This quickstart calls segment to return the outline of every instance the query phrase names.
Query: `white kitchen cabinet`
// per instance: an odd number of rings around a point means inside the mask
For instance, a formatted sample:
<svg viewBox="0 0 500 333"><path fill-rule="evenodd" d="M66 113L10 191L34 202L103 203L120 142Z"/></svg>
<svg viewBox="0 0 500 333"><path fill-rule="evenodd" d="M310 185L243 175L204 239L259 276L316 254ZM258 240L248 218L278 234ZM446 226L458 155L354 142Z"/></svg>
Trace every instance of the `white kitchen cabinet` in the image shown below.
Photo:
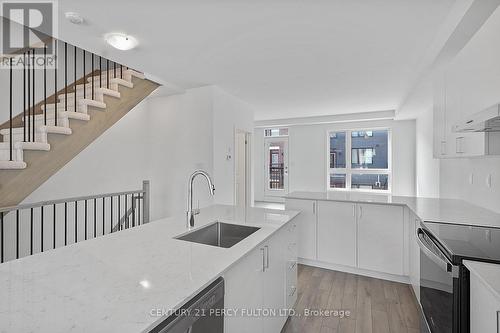
<svg viewBox="0 0 500 333"><path fill-rule="evenodd" d="M403 207L386 205L370 204L358 204L358 267L364 269L398 275L404 275L404 224Z"/></svg>
<svg viewBox="0 0 500 333"><path fill-rule="evenodd" d="M471 273L470 276L470 332L485 332L500 333L500 301L479 278L479 277Z"/></svg>
<svg viewBox="0 0 500 333"><path fill-rule="evenodd" d="M263 246L251 252L224 274L225 286L225 299L224 301L226 309L234 309L238 311L234 314L230 315L224 317L225 332L234 333L240 332L245 333L263 332L263 322L261 318L241 313L241 309L261 309L263 302L263 274L265 255Z"/></svg>
<svg viewBox="0 0 500 333"><path fill-rule="evenodd" d="M294 219L297 224L299 237L298 242L298 257L305 259L316 260L317 232L317 201L313 200L289 199L287 198L285 202L285 206L287 210L291 210L300 211L301 213Z"/></svg>
<svg viewBox="0 0 500 333"><path fill-rule="evenodd" d="M409 253L409 274L410 282L412 286L413 290L418 301L420 301L420 250L419 246L417 242L417 235L416 233L417 229L420 225L420 221L416 215L410 212L410 218Z"/></svg>
<svg viewBox="0 0 500 333"><path fill-rule="evenodd" d="M447 80L444 72L441 72L434 77L433 106L433 125L434 123L433 135L434 145L433 154L435 158L458 158L496 155L500 155L500 135L497 133L476 132L458 133L454 131L454 126L461 122L465 122L468 116L478 110L463 110L461 95L464 93L456 87L450 87L450 79Z"/></svg>
<svg viewBox="0 0 500 333"><path fill-rule="evenodd" d="M286 270L285 274L286 276L285 299L286 308L289 309L293 308L296 302L298 293L297 288L297 224L294 219L286 229L286 236L285 240L286 248Z"/></svg>
<svg viewBox="0 0 500 333"><path fill-rule="evenodd" d="M285 236L283 232L278 232L270 239L266 243L263 247L264 249L265 261L263 273L262 287L263 293L263 308L266 309L280 310L285 308L286 296L285 298L286 280L285 270L286 268L286 251ZM269 315L263 316L263 332L280 332L287 318L278 314L276 315Z"/></svg>
<svg viewBox="0 0 500 333"><path fill-rule="evenodd" d="M297 275L296 267L291 270L289 265L293 262L297 263L296 252L293 246L296 242L297 232L296 220L292 220L285 226L258 247L252 251L239 262L232 267L224 274L225 284L225 308L238 310L237 314L225 316L225 332L232 333L248 332L257 333L271 333L280 332L286 321L287 317L281 315L280 311L286 308L288 304L294 304L294 299L287 296L293 282L296 287ZM276 312L269 315L263 315L257 311L270 310ZM248 313L244 313L240 311L255 311Z"/></svg>
<svg viewBox="0 0 500 333"><path fill-rule="evenodd" d="M318 243L318 260L330 263L356 267L356 204L347 202L319 201L317 209Z"/></svg>

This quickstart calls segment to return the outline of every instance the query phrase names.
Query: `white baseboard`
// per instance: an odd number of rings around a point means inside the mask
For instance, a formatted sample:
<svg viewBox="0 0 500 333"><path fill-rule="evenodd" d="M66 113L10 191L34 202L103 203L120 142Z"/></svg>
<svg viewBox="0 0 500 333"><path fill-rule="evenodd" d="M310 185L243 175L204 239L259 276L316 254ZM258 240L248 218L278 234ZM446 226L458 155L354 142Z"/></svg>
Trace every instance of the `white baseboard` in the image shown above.
<svg viewBox="0 0 500 333"><path fill-rule="evenodd" d="M347 266L329 263L313 260L301 258L298 258L298 263L301 264L332 270L370 277L375 278L397 282L406 284L410 284L409 276L402 276L385 273L356 268Z"/></svg>

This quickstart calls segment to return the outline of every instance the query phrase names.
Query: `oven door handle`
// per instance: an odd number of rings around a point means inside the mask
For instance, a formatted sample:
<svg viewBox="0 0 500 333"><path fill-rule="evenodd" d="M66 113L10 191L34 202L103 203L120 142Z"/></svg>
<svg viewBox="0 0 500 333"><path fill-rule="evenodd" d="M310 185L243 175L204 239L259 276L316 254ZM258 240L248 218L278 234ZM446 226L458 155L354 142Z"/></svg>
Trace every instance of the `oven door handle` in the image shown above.
<svg viewBox="0 0 500 333"><path fill-rule="evenodd" d="M436 264L440 267L447 272L453 272L453 266L450 262L445 260L436 254L435 252L428 248L422 239L422 235L426 234L425 233L421 228L417 228L416 232L416 236L417 242L420 248L424 254Z"/></svg>

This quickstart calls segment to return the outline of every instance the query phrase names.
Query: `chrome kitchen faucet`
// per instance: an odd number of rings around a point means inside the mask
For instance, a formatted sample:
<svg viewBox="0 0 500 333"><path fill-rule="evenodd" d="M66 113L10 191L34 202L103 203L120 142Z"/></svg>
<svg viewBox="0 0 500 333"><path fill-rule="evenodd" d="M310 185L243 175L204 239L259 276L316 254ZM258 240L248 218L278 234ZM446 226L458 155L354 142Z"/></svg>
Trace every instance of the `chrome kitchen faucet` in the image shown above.
<svg viewBox="0 0 500 333"><path fill-rule="evenodd" d="M196 176L200 175L205 177L207 181L210 193L213 196L215 192L215 186L214 186L210 176L208 173L202 170L197 170L192 173L188 180L187 188L188 186L187 195L187 211L186 216L187 228L190 229L194 226L194 216L199 214L200 212L199 208L193 210L193 183Z"/></svg>

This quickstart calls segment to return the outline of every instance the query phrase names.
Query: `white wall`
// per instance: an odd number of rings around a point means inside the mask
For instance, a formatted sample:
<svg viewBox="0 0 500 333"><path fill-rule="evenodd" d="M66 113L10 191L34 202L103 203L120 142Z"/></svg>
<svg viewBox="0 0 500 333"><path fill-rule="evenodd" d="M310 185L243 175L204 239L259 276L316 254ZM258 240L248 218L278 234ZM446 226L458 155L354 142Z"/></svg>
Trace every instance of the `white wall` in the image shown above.
<svg viewBox="0 0 500 333"><path fill-rule="evenodd" d="M360 121L349 123L306 125L296 125L289 127L289 191L326 191L327 157L327 131L356 128L370 128L383 127L392 129L393 140L393 195L415 195L415 120L409 120L401 121L383 120L375 121ZM258 128L255 132L255 156L256 165L255 172L255 201L264 200L264 191L263 130Z"/></svg>
<svg viewBox="0 0 500 333"><path fill-rule="evenodd" d="M439 197L440 169L440 164L439 160L433 157L433 116L432 109L422 111L419 115L416 121L416 195L424 197Z"/></svg>
<svg viewBox="0 0 500 333"><path fill-rule="evenodd" d="M500 9L497 9L484 25L450 64L447 68L447 80L448 104L458 106L453 110L459 117L482 109L500 101ZM463 159L441 160L440 165L440 193L442 197L460 198L471 202L500 212L500 158L476 158L472 159ZM490 189L486 184L487 175L492 175L492 186ZM469 178L472 174L474 180L471 185Z"/></svg>
<svg viewBox="0 0 500 333"><path fill-rule="evenodd" d="M213 120L213 135L214 181L216 188L215 202L221 204L234 204L235 200L235 189L234 185L235 165L235 134L236 130L252 133L254 120L253 118L254 112L251 106L244 102L234 97L217 87L213 87L213 109L214 113ZM227 155L231 155L230 159L225 158Z"/></svg>
<svg viewBox="0 0 500 333"><path fill-rule="evenodd" d="M151 180L151 219L181 214L185 211L186 185L189 174L199 168L204 169L214 176L218 202L232 203L234 166L233 161L225 164L224 147L229 146L234 152L234 127L252 130L253 114L249 107L221 90L212 86L187 90L185 94L163 97L150 97L143 101L27 198L24 202L30 202L75 196L139 189L143 180L147 179ZM206 185L200 178L195 188L195 203L200 199L200 207L215 202L209 195Z"/></svg>

